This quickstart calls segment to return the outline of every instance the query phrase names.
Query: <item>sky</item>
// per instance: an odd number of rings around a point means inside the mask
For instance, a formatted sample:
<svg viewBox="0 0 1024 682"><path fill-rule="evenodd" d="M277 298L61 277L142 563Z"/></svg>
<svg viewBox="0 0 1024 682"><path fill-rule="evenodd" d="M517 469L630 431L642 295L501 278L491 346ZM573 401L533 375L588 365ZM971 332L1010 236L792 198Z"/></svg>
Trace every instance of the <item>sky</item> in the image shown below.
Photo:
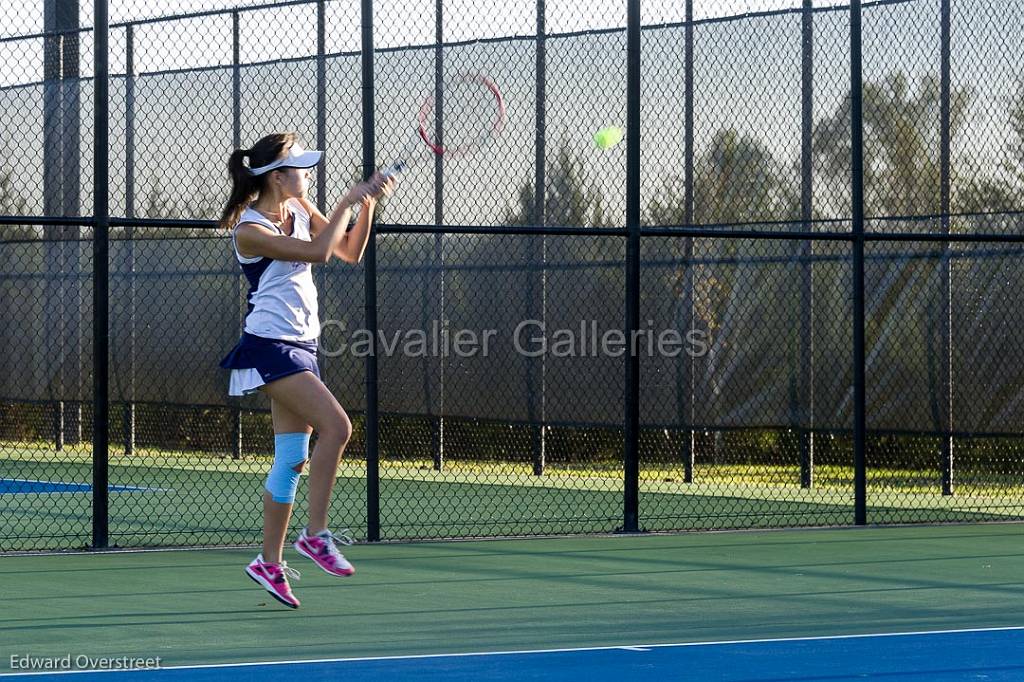
<svg viewBox="0 0 1024 682"><path fill-rule="evenodd" d="M110 23L223 9L249 8L242 21L243 62L302 56L315 44L315 6L256 10L260 0L112 0L109 4ZM217 65L230 60L231 17L227 14L219 17L161 22L138 30L154 40L181 40L181 50L139 54L138 71L161 70ZM445 0L445 41L461 41L535 33L537 0ZM434 42L434 0L375 0L375 43L381 48ZM546 31L556 33L618 27L626 25L625 0L546 0ZM0 42L0 86L42 80L40 39ZM337 26L350 21L350 29L332 30L328 36L328 53L357 50L360 44L360 0L327 0L328 25ZM0 14L4 19L0 40L43 31L43 0L0 0ZM802 0L694 0L694 15L697 20L798 7ZM679 0L643 0L641 8L643 24L677 23L685 18L684 3ZM92 26L93 2L79 0L82 26ZM82 41L82 73L91 68L91 42L86 35ZM124 31L113 30L111 38L112 53L123 53ZM814 0L816 8L844 4L836 0Z"/></svg>

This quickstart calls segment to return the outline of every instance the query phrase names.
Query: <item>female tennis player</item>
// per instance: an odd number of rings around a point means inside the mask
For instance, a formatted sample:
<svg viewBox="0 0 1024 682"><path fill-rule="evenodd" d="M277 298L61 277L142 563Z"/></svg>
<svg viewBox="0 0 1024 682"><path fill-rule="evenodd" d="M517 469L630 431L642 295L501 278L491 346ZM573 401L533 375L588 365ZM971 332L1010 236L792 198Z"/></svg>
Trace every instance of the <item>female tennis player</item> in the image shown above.
<svg viewBox="0 0 1024 682"><path fill-rule="evenodd" d="M298 608L300 603L291 590L288 579L301 576L283 560L282 553L299 479L307 460L310 464L308 491L309 519L293 547L332 576L351 576L355 571L334 543L352 544L343 534L333 535L327 525L328 506L339 462L353 429L348 415L321 380L317 360L317 341L320 331L316 290L310 265L326 263L335 257L352 264L360 262L368 241L376 199L392 190L395 181L378 173L367 182L356 184L346 193L328 219L306 199L311 169L321 161L322 151L304 151L294 133L274 133L259 140L251 149L233 151L228 163L233 186L219 223L231 231L234 253L250 286L244 330L238 343L221 362L222 367L230 370L229 395L240 396L260 391L270 397L275 443L274 461L267 478L263 498L264 522L263 551L245 568L246 574L287 607ZM355 204L362 205L353 229L347 231ZM315 428L318 436L312 455L308 454L310 435Z"/></svg>

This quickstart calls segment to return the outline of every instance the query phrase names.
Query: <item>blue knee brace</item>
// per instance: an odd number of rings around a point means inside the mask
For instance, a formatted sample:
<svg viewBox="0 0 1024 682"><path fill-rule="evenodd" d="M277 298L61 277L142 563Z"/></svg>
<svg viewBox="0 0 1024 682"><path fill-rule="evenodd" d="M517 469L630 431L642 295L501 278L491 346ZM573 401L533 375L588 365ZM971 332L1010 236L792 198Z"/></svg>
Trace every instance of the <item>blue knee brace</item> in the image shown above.
<svg viewBox="0 0 1024 682"><path fill-rule="evenodd" d="M296 467L307 460L310 433L283 433L275 435L275 455L273 464L266 481L266 489L272 496L273 502L284 503L293 503L298 485L300 474Z"/></svg>

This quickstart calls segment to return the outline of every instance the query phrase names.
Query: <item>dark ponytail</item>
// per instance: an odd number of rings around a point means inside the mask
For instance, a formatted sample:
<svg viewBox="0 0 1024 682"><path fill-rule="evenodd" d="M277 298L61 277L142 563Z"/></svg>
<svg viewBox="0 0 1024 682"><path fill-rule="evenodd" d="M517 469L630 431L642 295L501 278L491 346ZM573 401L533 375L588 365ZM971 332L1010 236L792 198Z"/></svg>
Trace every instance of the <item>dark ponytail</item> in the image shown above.
<svg viewBox="0 0 1024 682"><path fill-rule="evenodd" d="M229 156L228 167L231 182L231 192L220 217L220 227L231 230L239 219L246 206L254 200L265 186L267 175L254 176L249 173L248 167L259 167L267 165L279 158L297 139L296 133L276 133L263 137L250 150L237 149ZM247 157L249 161L248 166L243 162Z"/></svg>

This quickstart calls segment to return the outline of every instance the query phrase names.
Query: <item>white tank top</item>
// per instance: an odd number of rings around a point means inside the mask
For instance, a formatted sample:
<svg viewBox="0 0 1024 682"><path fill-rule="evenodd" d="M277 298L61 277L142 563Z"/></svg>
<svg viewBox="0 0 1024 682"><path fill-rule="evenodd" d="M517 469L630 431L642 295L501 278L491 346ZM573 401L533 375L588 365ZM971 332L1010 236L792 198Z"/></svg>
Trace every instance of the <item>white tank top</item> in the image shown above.
<svg viewBox="0 0 1024 682"><path fill-rule="evenodd" d="M256 336L289 341L310 341L318 338L320 334L317 294L310 263L281 261L265 257L243 257L238 251L236 237L238 225L248 222L259 224L279 233L285 233L256 210L248 206L232 230L232 244L234 252L250 285L248 297L248 310L243 331ZM286 205L294 217L292 238L311 241L310 216L297 202L289 200Z"/></svg>

